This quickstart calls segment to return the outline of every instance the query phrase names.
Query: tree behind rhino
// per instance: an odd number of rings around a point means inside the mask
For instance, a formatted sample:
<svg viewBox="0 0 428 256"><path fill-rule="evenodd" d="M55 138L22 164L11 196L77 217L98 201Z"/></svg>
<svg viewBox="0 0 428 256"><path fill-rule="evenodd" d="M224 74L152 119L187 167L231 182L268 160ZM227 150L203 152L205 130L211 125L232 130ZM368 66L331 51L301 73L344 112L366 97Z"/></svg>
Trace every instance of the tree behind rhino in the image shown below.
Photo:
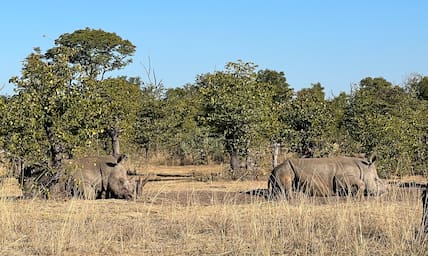
<svg viewBox="0 0 428 256"><path fill-rule="evenodd" d="M198 76L197 84L202 97L202 122L209 127L211 132L223 140L225 150L229 156L231 172L241 168L241 157L245 158L245 168L249 169L251 164L249 151L256 146L262 144L267 141L275 145L278 144L279 134L282 127L280 117L286 103L291 97L291 91L288 87L283 73L279 73L267 70L256 72L257 64L240 61L227 63L224 71L219 71Z"/></svg>
<svg viewBox="0 0 428 256"><path fill-rule="evenodd" d="M343 123L352 139L352 144L361 146L353 148L365 152L375 151L379 157L378 169L381 176L396 175L422 174L426 173L428 152L427 142L428 132L427 125L428 107L426 100L419 99L407 89L399 86L394 85L382 78L372 78L368 77L360 81L358 87L353 90L349 98L345 111Z"/></svg>

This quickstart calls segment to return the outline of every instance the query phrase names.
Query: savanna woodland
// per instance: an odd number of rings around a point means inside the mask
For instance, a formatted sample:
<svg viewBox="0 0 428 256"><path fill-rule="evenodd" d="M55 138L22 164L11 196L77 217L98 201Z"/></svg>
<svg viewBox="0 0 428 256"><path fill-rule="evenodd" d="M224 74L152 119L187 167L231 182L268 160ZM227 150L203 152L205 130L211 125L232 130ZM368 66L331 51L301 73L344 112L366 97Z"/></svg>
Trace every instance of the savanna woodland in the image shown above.
<svg viewBox="0 0 428 256"><path fill-rule="evenodd" d="M0 166L7 171L2 174L18 181L25 194L36 199L11 201L0 198L0 255L87 255L91 254L150 255L199 255L203 254L234 255L250 254L265 255L426 255L426 243L422 248L415 238L414 228L420 225L420 194L391 193L380 199L340 201L330 198L313 201L305 197L299 201L281 202L255 201L242 198L238 191L266 185L266 178L274 166L289 157L359 156L376 153L378 174L385 179L397 179L412 175L428 176L428 76L413 74L401 85L394 84L381 77L363 77L346 92L331 96L319 82L297 91L289 85L284 71L261 69L254 63L238 60L226 63L224 69L195 75L195 81L180 87L166 88L150 66L143 69L140 77L114 76L130 63L137 47L115 33L87 28L58 36L52 49L44 50L36 47L23 62L21 74L9 79L15 86L15 94L0 96ZM215 183L153 183L145 188L142 203L112 200L87 201L83 200L45 200L39 198L53 198L50 190L61 178L61 170L66 160L91 155L117 155L125 153L134 162L147 163L153 166L176 166L220 167L222 179Z"/></svg>
<svg viewBox="0 0 428 256"><path fill-rule="evenodd" d="M427 171L428 141L428 77L417 74L410 77L403 86L395 85L381 77L365 77L357 84L352 85L351 92L328 96L320 83L315 83L304 89L296 91L288 84L284 72L266 69L258 71L256 63L240 61L226 63L224 70L197 75L196 81L177 88L165 88L152 69L146 69L143 77L107 77L110 71L119 70L129 64L136 49L133 44L114 33L87 28L62 35L55 41L55 47L44 52L38 48L28 55L23 64L21 75L10 79L16 86L16 93L11 96L2 96L0 103L0 146L8 156L19 162L26 168L43 168L54 174L63 159L83 154L96 153L116 154L120 152L143 155L147 159L163 159L164 163L185 164L207 164L213 162L229 162L232 173L244 169L256 172L261 168L270 168L284 152L315 157L369 153L375 152L379 160L378 169L382 177L423 174Z"/></svg>

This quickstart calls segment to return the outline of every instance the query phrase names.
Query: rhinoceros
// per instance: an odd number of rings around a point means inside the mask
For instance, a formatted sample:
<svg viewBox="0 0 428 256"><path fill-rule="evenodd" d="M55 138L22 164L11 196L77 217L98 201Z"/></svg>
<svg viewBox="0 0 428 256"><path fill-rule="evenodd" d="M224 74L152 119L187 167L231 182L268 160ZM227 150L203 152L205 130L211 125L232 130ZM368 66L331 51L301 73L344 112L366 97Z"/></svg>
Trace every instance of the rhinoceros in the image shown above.
<svg viewBox="0 0 428 256"><path fill-rule="evenodd" d="M379 195L385 192L386 188L384 184L378 176L375 165L376 156L374 156L368 160L360 158L350 157L314 158L306 158L288 159L273 169L268 180L268 188L270 197L276 197L279 195L290 197L292 191L301 191L309 195L318 196L341 195Z"/></svg>
<svg viewBox="0 0 428 256"><path fill-rule="evenodd" d="M124 154L116 158L112 156L88 157L75 160L70 160L65 163L65 167L64 176L66 177L64 181L65 185L65 191L71 195L88 199L114 198L121 199L132 199L135 189L128 177L126 168L123 165L123 161L126 157Z"/></svg>

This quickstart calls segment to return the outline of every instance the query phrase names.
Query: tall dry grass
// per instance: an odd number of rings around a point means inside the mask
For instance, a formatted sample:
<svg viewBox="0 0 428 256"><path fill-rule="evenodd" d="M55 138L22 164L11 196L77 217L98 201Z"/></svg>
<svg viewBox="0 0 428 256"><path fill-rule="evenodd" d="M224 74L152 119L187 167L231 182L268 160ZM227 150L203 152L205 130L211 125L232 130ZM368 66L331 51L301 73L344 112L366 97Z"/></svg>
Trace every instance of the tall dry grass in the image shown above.
<svg viewBox="0 0 428 256"><path fill-rule="evenodd" d="M176 185L172 183L148 185L143 200L131 202L116 200L85 201L81 200L57 201L29 200L0 200L0 255L427 255L428 244L417 238L415 232L420 226L422 210L418 192L407 190L393 190L386 197L358 200L347 198L329 198L315 199L302 196L289 202L277 201L271 202L255 197L245 201L236 199L234 183L188 183ZM212 200L201 202L199 195L205 192ZM188 196L187 201L173 195L181 191ZM219 190L227 193L218 194ZM166 196L168 200L160 200Z"/></svg>

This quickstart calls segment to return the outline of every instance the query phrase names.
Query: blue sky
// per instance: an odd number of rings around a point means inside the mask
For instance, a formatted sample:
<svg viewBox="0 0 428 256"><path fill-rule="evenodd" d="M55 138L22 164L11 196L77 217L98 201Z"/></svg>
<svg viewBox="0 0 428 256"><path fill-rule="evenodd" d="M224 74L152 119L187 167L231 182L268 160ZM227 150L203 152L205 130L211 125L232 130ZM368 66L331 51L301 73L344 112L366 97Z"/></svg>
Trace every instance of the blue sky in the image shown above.
<svg viewBox="0 0 428 256"><path fill-rule="evenodd" d="M54 40L62 34L89 27L115 33L137 46L134 63L117 73L121 75L146 77L144 69L151 58L151 65L166 87L179 87L194 82L197 75L223 69L226 62L240 60L255 62L261 70L267 68L284 72L291 87L297 90L309 87L312 83L321 82L328 97L344 91L349 93L350 85L368 76L376 77L381 76L395 84L402 84L413 72L428 76L428 14L428 1L369 0L351 1L313 0L308 1L266 0L246 0L152 1L140 0L102 1L98 0L88 1L75 0L71 1L27 1L17 0L2 2L0 21L1 41L0 82L1 94L13 94L13 85L7 84L10 77L20 74L23 61L35 46L46 50L54 46Z"/></svg>

